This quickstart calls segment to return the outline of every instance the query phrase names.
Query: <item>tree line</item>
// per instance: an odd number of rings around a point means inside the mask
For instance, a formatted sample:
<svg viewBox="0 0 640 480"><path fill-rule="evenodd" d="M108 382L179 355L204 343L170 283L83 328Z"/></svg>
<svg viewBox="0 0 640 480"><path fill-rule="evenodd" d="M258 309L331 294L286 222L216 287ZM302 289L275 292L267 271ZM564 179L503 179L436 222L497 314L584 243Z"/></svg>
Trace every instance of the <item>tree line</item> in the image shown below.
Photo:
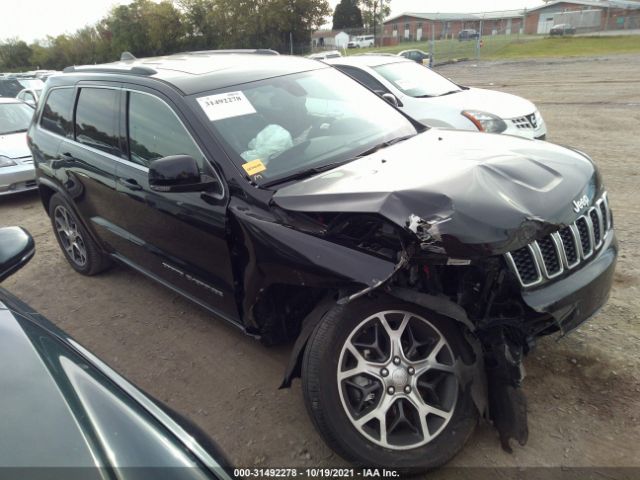
<svg viewBox="0 0 640 480"><path fill-rule="evenodd" d="M130 4L116 6L102 19L94 25L84 27L72 33L46 37L29 44L17 37L0 42L0 71L12 71L38 69L61 69L70 65L102 63L117 60L123 51L128 51L139 57L171 54L182 51L234 48L271 48L281 52L289 52L292 42L295 53L303 53L309 46L311 33L325 22L325 18L332 13L327 0L163 0L157 3L151 0L135 0Z"/></svg>
<svg viewBox="0 0 640 480"><path fill-rule="evenodd" d="M372 30L376 25L380 26L382 19L389 16L391 10L390 6L391 0L341 0L337 5L333 14L333 30L366 28L368 30Z"/></svg>

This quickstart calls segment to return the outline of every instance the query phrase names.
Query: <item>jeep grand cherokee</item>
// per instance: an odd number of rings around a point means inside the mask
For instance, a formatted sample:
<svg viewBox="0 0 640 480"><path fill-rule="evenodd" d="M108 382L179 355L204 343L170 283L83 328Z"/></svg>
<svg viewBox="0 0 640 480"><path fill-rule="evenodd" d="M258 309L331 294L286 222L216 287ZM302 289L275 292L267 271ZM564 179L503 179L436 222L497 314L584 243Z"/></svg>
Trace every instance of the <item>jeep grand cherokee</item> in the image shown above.
<svg viewBox="0 0 640 480"><path fill-rule="evenodd" d="M138 270L268 344L296 340L282 386L301 376L306 405L313 422L332 449L354 463L416 471L442 465L460 450L481 416L492 420L507 450L512 438L523 444L527 438L526 404L521 390L523 358L541 335L568 332L597 312L609 295L617 254L611 213L602 180L594 163L583 153L543 142L482 133L426 129L339 71L308 59L206 52L71 68L49 81L29 132L41 197L59 243L73 269L92 276L117 261Z"/></svg>

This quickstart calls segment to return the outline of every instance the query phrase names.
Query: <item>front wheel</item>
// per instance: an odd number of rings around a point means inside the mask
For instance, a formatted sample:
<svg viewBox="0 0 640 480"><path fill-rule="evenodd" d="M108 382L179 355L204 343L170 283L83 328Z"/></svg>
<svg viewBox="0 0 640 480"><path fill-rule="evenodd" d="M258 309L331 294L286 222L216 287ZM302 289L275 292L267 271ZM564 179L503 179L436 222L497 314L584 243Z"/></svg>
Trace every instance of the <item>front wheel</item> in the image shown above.
<svg viewBox="0 0 640 480"><path fill-rule="evenodd" d="M343 306L337 306L327 313L310 338L303 362L302 380L306 406L315 425L330 447L346 459L362 466L397 469L404 472L418 472L441 466L453 457L462 447L475 428L478 414L468 392L462 388L458 373L463 358L469 361L471 352L453 320L423 310L418 306L383 297L376 299L361 299Z"/></svg>

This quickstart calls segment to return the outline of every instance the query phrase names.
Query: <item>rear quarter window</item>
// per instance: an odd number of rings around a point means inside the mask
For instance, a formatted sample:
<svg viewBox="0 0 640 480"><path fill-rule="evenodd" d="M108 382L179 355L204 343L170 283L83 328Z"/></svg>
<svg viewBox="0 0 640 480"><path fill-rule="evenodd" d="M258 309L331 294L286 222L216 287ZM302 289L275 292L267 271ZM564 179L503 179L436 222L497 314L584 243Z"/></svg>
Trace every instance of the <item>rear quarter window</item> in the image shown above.
<svg viewBox="0 0 640 480"><path fill-rule="evenodd" d="M58 88L51 90L44 105L40 123L40 126L44 129L62 136L71 137L73 133L72 108L74 97L74 88Z"/></svg>

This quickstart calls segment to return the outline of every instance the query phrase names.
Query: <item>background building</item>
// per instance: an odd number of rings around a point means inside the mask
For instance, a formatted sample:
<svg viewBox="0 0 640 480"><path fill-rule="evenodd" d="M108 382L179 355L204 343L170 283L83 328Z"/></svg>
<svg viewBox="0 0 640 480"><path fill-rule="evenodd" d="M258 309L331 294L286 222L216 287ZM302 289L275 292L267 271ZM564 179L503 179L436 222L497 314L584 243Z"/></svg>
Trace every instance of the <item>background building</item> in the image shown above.
<svg viewBox="0 0 640 480"><path fill-rule="evenodd" d="M578 33L599 30L632 29L640 29L640 2L628 0L576 0L572 1L551 1L536 8L478 13L424 13L408 12L388 18L383 25L383 44L391 44L403 41L417 41L431 39L456 38L461 30L468 29L481 30L483 36L503 34L507 35L520 33L531 34L546 34L554 24L569 23L578 28Z"/></svg>
<svg viewBox="0 0 640 480"><path fill-rule="evenodd" d="M311 34L311 46L315 49L339 49L346 48L350 38L350 35L344 31L334 30L319 30Z"/></svg>

